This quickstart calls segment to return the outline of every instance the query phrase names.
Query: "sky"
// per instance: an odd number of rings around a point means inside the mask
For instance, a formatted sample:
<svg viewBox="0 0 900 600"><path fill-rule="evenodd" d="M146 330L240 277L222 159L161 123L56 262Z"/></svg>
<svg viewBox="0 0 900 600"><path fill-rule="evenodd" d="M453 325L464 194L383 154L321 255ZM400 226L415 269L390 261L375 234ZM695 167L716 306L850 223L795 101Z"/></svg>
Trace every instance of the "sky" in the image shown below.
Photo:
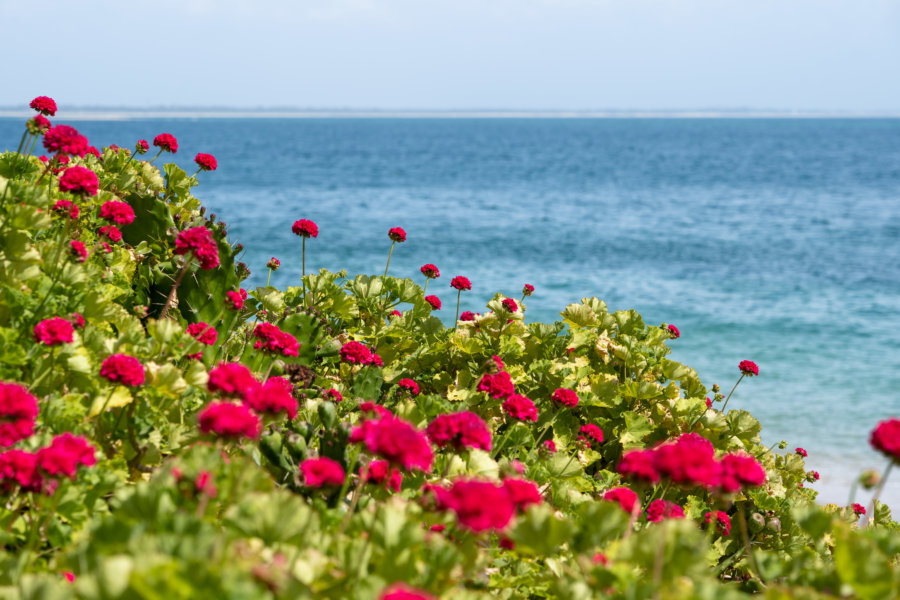
<svg viewBox="0 0 900 600"><path fill-rule="evenodd" d="M21 107L37 94L53 96L61 106L148 107L282 107L327 109L524 110L669 110L726 109L900 112L900 0L155 0L151 2L44 0L38 5L17 0L0 0L0 32L6 51L0 94L1 107Z"/></svg>

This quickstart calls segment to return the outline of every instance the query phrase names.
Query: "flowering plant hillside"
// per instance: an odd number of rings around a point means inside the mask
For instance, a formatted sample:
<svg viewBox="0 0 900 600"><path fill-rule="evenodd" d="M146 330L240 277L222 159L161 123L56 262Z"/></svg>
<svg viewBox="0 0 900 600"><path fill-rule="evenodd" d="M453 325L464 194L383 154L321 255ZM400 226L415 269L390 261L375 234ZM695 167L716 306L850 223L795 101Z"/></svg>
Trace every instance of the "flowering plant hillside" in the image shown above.
<svg viewBox="0 0 900 600"><path fill-rule="evenodd" d="M900 531L884 503L817 506L803 449L761 445L759 422L748 412L726 408L741 381L746 392L762 369L748 359L735 366L736 385L727 396L705 386L695 370L667 358L679 328L649 325L634 310L612 311L596 297L568 305L556 323L529 322L526 298L541 291L527 283L520 298L495 294L481 314L458 310L470 279L456 273L443 285L438 266L429 262L408 278L388 275L391 254L408 232L394 227L385 275L349 275L345 272L305 273L306 241L335 234L302 217L283 235L297 234L304 267L294 286L241 288L249 272L223 223L207 215L192 189L219 167L214 157L165 132L154 136L157 155L146 162L147 141L95 150L74 128L47 121L57 110L52 98L38 97L18 150L0 154L0 530L3 542L0 596L14 598L352 598L356 599L617 598L894 598L900 585ZM871 442L892 464L900 459L900 420L874 427ZM180 143L197 153L197 174L154 162L164 152L176 153ZM457 322L448 328L433 314L442 304L427 284L457 295ZM39 141L49 154L32 156Z"/></svg>

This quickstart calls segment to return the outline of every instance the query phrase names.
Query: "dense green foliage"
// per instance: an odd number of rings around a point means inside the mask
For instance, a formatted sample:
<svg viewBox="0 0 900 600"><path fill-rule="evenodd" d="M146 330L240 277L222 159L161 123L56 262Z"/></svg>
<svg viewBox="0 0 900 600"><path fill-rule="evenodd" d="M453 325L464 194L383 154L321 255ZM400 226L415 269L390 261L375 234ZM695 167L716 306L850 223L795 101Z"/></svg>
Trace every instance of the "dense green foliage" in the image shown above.
<svg viewBox="0 0 900 600"><path fill-rule="evenodd" d="M668 359L670 330L646 324L635 311L610 312L597 297L566 306L555 324L528 322L525 301L513 312L495 295L484 316L447 328L434 316L419 284L412 279L319 271L285 290L257 287L239 311L227 306L226 292L238 290L245 275L223 225L209 221L192 190L198 180L171 163L161 170L121 149L108 149L71 160L98 174L98 195L62 193L49 166L23 153L0 154L0 381L22 383L40 401L36 432L15 447L34 451L66 431L86 437L97 450L97 465L82 467L50 495L7 488L0 511L1 591L12 598L375 598L398 580L442 598L733 598L755 593L770 598L895 598L900 584L900 532L887 507L878 503L870 524L861 527L851 507L817 506L802 456L760 444L760 424L749 412L706 407L709 392L694 369ZM470 410L486 421L492 435L492 450L435 448L431 472L406 471L397 493L379 484L358 485L358 469L372 458L348 439L366 401L377 403L422 430L441 414ZM718 455L739 451L755 457L766 470L766 484L728 495L699 487L629 484L616 470L625 451L655 446L691 431L711 441ZM208 371L219 363L240 361L261 380L280 374L291 380L300 411L294 419L267 417L260 439L230 440L200 433L196 417L215 397L207 389ZM496 481L519 470L541 489L543 501L520 512L503 531L474 532L458 525L454 512L437 510L425 486L472 475ZM501 400L477 389L481 377L498 369L491 357L499 356L517 389L537 404L537 422L514 420L501 409ZM221 265L208 271L174 249L178 231L205 225L216 237ZM70 343L50 347L35 340L33 329L41 320L77 313L87 321ZM119 352L138 358L147 376L140 386L117 385L98 375L104 359ZM312 487L298 472L301 461L318 456L332 457L349 475L341 486ZM297 357L255 350L253 330L259 322L271 322L300 341ZM129 203L135 222L121 227L123 241L103 246L99 208L110 199ZM381 355L383 366L341 362L339 350L354 339ZM685 518L649 522L642 509L660 496L683 507ZM602 495L623 484L637 491L642 503L631 515ZM219 331L215 345L203 345L185 330L202 321ZM728 536L703 522L706 512L723 510L734 523ZM550 400L558 387L576 391L578 406L561 408ZM59 198L74 201L81 211L77 220L51 209ZM578 438L587 423L601 428L605 441L592 445ZM69 240L81 240L91 253L83 263L70 253ZM184 264L188 266L165 319L160 314ZM401 379L413 379L421 390L416 396L397 385ZM344 401L335 403L324 391L339 390Z"/></svg>

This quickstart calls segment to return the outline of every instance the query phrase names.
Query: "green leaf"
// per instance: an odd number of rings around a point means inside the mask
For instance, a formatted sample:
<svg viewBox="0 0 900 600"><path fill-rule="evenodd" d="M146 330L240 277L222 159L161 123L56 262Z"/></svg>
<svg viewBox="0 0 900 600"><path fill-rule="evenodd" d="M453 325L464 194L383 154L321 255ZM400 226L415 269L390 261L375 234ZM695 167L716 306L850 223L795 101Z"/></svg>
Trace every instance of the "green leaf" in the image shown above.
<svg viewBox="0 0 900 600"><path fill-rule="evenodd" d="M835 568L842 581L851 586L859 598L866 600L889 600L896 597L895 575L887 556L880 552L876 544L844 524L838 524L833 532L835 546L833 551Z"/></svg>
<svg viewBox="0 0 900 600"><path fill-rule="evenodd" d="M529 506L524 515L518 518L515 525L509 533L509 537L515 542L518 553L542 556L552 556L558 553L561 546L570 540L577 530L572 522L558 518L551 507L545 504Z"/></svg>

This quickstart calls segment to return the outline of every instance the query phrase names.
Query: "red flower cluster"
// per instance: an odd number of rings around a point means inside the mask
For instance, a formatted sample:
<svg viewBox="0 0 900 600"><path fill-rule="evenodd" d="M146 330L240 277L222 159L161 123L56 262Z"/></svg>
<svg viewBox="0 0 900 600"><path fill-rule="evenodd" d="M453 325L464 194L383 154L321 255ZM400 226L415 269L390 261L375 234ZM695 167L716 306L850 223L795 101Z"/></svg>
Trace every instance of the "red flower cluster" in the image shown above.
<svg viewBox="0 0 900 600"><path fill-rule="evenodd" d="M29 103L29 107L43 115L54 116L57 110L57 106L55 102L52 98L44 96L37 96Z"/></svg>
<svg viewBox="0 0 900 600"><path fill-rule="evenodd" d="M373 460L363 471L366 481L377 485L384 484L387 489L396 492L400 491L402 483L402 473L395 467L391 467L389 462L385 460Z"/></svg>
<svg viewBox="0 0 900 600"><path fill-rule="evenodd" d="M195 157L194 161L202 171L213 171L217 169L217 162L214 156L210 154L198 153Z"/></svg>
<svg viewBox="0 0 900 600"><path fill-rule="evenodd" d="M307 238L316 238L318 234L318 230L317 226L313 221L305 219L301 219L294 222L292 226L292 232L299 236Z"/></svg>
<svg viewBox="0 0 900 600"><path fill-rule="evenodd" d="M715 513L709 512L705 513L705 524L709 524L712 520L716 520L716 526L719 532L724 536L729 536L731 525L731 521L727 514L721 511L715 511Z"/></svg>
<svg viewBox="0 0 900 600"><path fill-rule="evenodd" d="M235 438L245 437L255 439L259 437L261 430L261 424L259 419L247 405L225 402L212 402L199 415L198 420L200 430L205 433L214 433L222 437Z"/></svg>
<svg viewBox="0 0 900 600"><path fill-rule="evenodd" d="M394 242L405 242L407 237L406 233L401 227L395 227L390 229L388 234L390 239Z"/></svg>
<svg viewBox="0 0 900 600"><path fill-rule="evenodd" d="M523 295L527 297L532 295L535 289L533 285L527 284L525 284L522 291Z"/></svg>
<svg viewBox="0 0 900 600"><path fill-rule="evenodd" d="M184 230L178 233L175 246L176 246L175 253L179 255L184 255L192 252L199 262L202 269L209 270L216 268L220 265L218 250L218 246L212 235L206 227L199 226Z"/></svg>
<svg viewBox="0 0 900 600"><path fill-rule="evenodd" d="M44 491L43 479L37 468L37 454L20 450L8 450L0 454L0 491L7 494L11 493L15 486L19 486L25 492L40 492Z"/></svg>
<svg viewBox="0 0 900 600"><path fill-rule="evenodd" d="M637 494L631 489L624 487L618 487L608 491L603 495L602 499L608 501L616 502L624 511L629 513L633 512L638 501Z"/></svg>
<svg viewBox="0 0 900 600"><path fill-rule="evenodd" d="M870 435L870 443L873 448L881 452L896 462L900 462L900 419L892 418L887 420L880 422Z"/></svg>
<svg viewBox="0 0 900 600"><path fill-rule="evenodd" d="M299 404L292 394L293 385L283 377L272 377L263 384L250 386L242 395L245 403L258 413L267 413L276 414L284 411L290 420L296 416Z"/></svg>
<svg viewBox="0 0 900 600"><path fill-rule="evenodd" d="M331 388L322 392L322 398L330 400L336 403L339 403L343 401L343 397L339 391L333 388Z"/></svg>
<svg viewBox="0 0 900 600"><path fill-rule="evenodd" d="M450 284L452 288L462 291L471 290L471 283L467 277L461 276L457 276L452 279Z"/></svg>
<svg viewBox="0 0 900 600"><path fill-rule="evenodd" d="M48 132L52 125L50 121L39 114L26 122L26 127L31 134L38 135Z"/></svg>
<svg viewBox="0 0 900 600"><path fill-rule="evenodd" d="M557 452L557 448L555 443L551 438L543 442L543 450L548 453L553 454Z"/></svg>
<svg viewBox="0 0 900 600"><path fill-rule="evenodd" d="M73 166L66 169L60 177L58 182L60 191L69 192L82 195L93 196L97 194L99 184L98 179L95 173L87 168L79 166Z"/></svg>
<svg viewBox="0 0 900 600"><path fill-rule="evenodd" d="M126 386L135 386L140 385L144 382L145 376L144 369L141 363L134 357L124 354L115 354L106 358L102 363L99 374L111 382L118 382Z"/></svg>
<svg viewBox="0 0 900 600"><path fill-rule="evenodd" d="M281 263L280 262L277 258L273 257L267 262L267 267L269 270L276 271L280 268Z"/></svg>
<svg viewBox="0 0 900 600"><path fill-rule="evenodd" d="M87 255L87 250L83 242L76 240L70 240L70 250L71 254L79 259L79 262L85 262Z"/></svg>
<svg viewBox="0 0 900 600"><path fill-rule="evenodd" d="M352 430L349 439L351 443L363 443L368 452L382 457L393 465L402 466L405 470L418 469L427 472L431 470L433 454L426 435L410 424L389 414L383 414L377 419L367 419Z"/></svg>
<svg viewBox="0 0 900 600"><path fill-rule="evenodd" d="M243 289L239 289L238 291L226 291L226 297L225 302L234 310L242 310L244 303L248 296L247 291Z"/></svg>
<svg viewBox="0 0 900 600"><path fill-rule="evenodd" d="M344 344L340 351L340 360L349 364L356 364L365 365L374 363L374 354L363 344L357 341L351 341Z"/></svg>
<svg viewBox="0 0 900 600"><path fill-rule="evenodd" d="M212 369L209 373L207 384L208 391L215 393L219 392L226 396L246 398L259 385L250 370L241 363L223 363Z"/></svg>
<svg viewBox="0 0 900 600"><path fill-rule="evenodd" d="M494 398L501 398L508 399L515 391L514 385L508 372L502 371L495 374L485 373L482 377L478 385L478 390L486 393Z"/></svg>
<svg viewBox="0 0 900 600"><path fill-rule="evenodd" d="M805 458L809 455L808 454L806 450L800 447L799 447L795 449L795 453L800 456Z"/></svg>
<svg viewBox="0 0 900 600"><path fill-rule="evenodd" d="M25 387L16 383L0 382L0 446L8 447L33 434L35 421L39 411L37 399L29 393Z"/></svg>
<svg viewBox="0 0 900 600"><path fill-rule="evenodd" d="M519 420L536 422L538 415L537 409L533 401L525 396L516 394L512 394L503 402L502 407L511 417Z"/></svg>
<svg viewBox="0 0 900 600"><path fill-rule="evenodd" d="M456 513L459 525L476 533L491 530L502 530L508 525L514 515L516 507L506 486L483 480L462 478L455 480L448 490L435 486L430 489L436 494L438 508L451 510Z"/></svg>
<svg viewBox="0 0 900 600"><path fill-rule="evenodd" d="M140 139L136 144L135 149L136 153L142 155L148 152L149 148L149 144L146 140Z"/></svg>
<svg viewBox="0 0 900 600"><path fill-rule="evenodd" d="M57 200L51 210L61 215L65 215L68 214L68 217L72 219L77 219L79 216L79 206L70 200L62 200Z"/></svg>
<svg viewBox="0 0 900 600"><path fill-rule="evenodd" d="M516 509L524 511L528 506L541 503L543 499L539 489L535 482L526 479L518 478L507 478L502 481L504 487L508 493Z"/></svg>
<svg viewBox="0 0 900 600"><path fill-rule="evenodd" d="M435 279L440 277L440 273L438 268L434 265L429 263L424 265L420 268L421 273L427 278L431 279Z"/></svg>
<svg viewBox="0 0 900 600"><path fill-rule="evenodd" d="M340 486L344 483L345 478L345 474L344 470L340 464L332 459L325 457L306 459L300 465L300 469L303 475L305 485L311 487Z"/></svg>
<svg viewBox="0 0 900 600"><path fill-rule="evenodd" d="M667 477L674 483L689 486L715 487L719 481L720 468L714 457L714 448L709 441L696 434L691 433L682 435L673 443L661 445L654 450L654 466L660 474Z"/></svg>
<svg viewBox="0 0 900 600"><path fill-rule="evenodd" d="M511 313L518 311L518 305L514 299L511 298L507 298L502 301L502 305Z"/></svg>
<svg viewBox="0 0 900 600"><path fill-rule="evenodd" d="M431 442L441 448L449 445L458 451L467 448L477 448L487 451L491 450L491 436L488 427L478 415L469 411L465 411L457 413L440 415L428 425L426 432Z"/></svg>
<svg viewBox="0 0 900 600"><path fill-rule="evenodd" d="M675 325L669 324L667 328L669 332L671 337L674 339L678 339L680 336L680 331Z"/></svg>
<svg viewBox="0 0 900 600"><path fill-rule="evenodd" d="M431 305L433 309L437 310L441 309L442 305L440 299L434 295L424 296L424 300Z"/></svg>
<svg viewBox="0 0 900 600"><path fill-rule="evenodd" d="M435 600L433 596L422 590L408 586L403 583L394 583L384 590L378 600Z"/></svg>
<svg viewBox="0 0 900 600"><path fill-rule="evenodd" d="M52 318L43 320L34 327L34 336L36 341L48 346L54 346L73 342L74 327L70 321L59 317Z"/></svg>
<svg viewBox="0 0 900 600"><path fill-rule="evenodd" d="M64 476L73 480L79 466L91 466L96 464L94 448L82 437L73 435L67 432L54 438L49 447L42 448L37 453L37 465L42 471L51 476Z"/></svg>
<svg viewBox="0 0 900 600"><path fill-rule="evenodd" d="M653 522L659 522L664 519L683 518L685 517L682 507L672 502L661 499L657 499L649 503L646 512L648 521Z"/></svg>
<svg viewBox="0 0 900 600"><path fill-rule="evenodd" d="M459 320L462 321L474 321L476 316L476 314L470 311L465 311L460 314Z"/></svg>
<svg viewBox="0 0 900 600"><path fill-rule="evenodd" d="M728 454L723 456L719 464L721 471L719 475L718 485L723 491L730 493L738 491L744 487L759 486L765 483L766 475L765 471L759 463L752 456L740 454Z"/></svg>
<svg viewBox="0 0 900 600"><path fill-rule="evenodd" d="M216 343L217 339L217 332L213 326L203 322L189 324L186 330L188 334L199 342L206 345L212 345Z"/></svg>
<svg viewBox="0 0 900 600"><path fill-rule="evenodd" d="M111 200L106 202L101 206L100 217L108 221L121 225L127 225L133 222L135 218L135 214L131 206L126 202L115 200Z"/></svg>
<svg viewBox="0 0 900 600"><path fill-rule="evenodd" d="M744 360L739 363L739 369L744 375L751 376L758 376L759 372L758 366L752 361Z"/></svg>
<svg viewBox="0 0 900 600"><path fill-rule="evenodd" d="M584 440L590 445L603 443L604 439L603 431L595 424L585 424L580 429L580 433L584 435L579 435L579 440Z"/></svg>
<svg viewBox="0 0 900 600"><path fill-rule="evenodd" d="M557 388L551 396L551 400L563 406L573 407L578 405L579 399L576 393L572 390L564 388Z"/></svg>
<svg viewBox="0 0 900 600"><path fill-rule="evenodd" d="M156 136L153 141L153 145L160 148L165 151L173 153L177 153L178 145L176 138L172 135L168 133L163 133Z"/></svg>
<svg viewBox="0 0 900 600"><path fill-rule="evenodd" d="M85 324L85 319L80 313L74 312L71 315L71 321L75 328L80 329L84 328Z"/></svg>
<svg viewBox="0 0 900 600"><path fill-rule="evenodd" d="M421 390L418 385L413 379L402 379L398 382L398 386L402 389L407 391L413 396L417 396Z"/></svg>
<svg viewBox="0 0 900 600"><path fill-rule="evenodd" d="M851 505L852 511L853 509L854 514L858 516L866 514L866 510L864 506L860 504L856 503L855 503Z"/></svg>
<svg viewBox="0 0 900 600"><path fill-rule="evenodd" d="M257 324L252 335L258 340L254 343L254 348L266 352L270 352L284 356L298 356L300 345L295 337L281 330L274 324L265 322Z"/></svg>
<svg viewBox="0 0 900 600"><path fill-rule="evenodd" d="M72 155L82 157L87 153L87 149L89 145L88 140L74 128L66 125L58 125L50 128L44 135L43 144L47 151L61 155Z"/></svg>
<svg viewBox="0 0 900 600"><path fill-rule="evenodd" d="M653 450L634 450L625 454L618 466L618 472L627 478L633 481L651 483L655 483L660 480L660 475L655 466L655 456Z"/></svg>
<svg viewBox="0 0 900 600"><path fill-rule="evenodd" d="M102 236L106 236L111 242L118 243L122 238L122 233L116 226L112 225L107 225L99 228L98 233Z"/></svg>

